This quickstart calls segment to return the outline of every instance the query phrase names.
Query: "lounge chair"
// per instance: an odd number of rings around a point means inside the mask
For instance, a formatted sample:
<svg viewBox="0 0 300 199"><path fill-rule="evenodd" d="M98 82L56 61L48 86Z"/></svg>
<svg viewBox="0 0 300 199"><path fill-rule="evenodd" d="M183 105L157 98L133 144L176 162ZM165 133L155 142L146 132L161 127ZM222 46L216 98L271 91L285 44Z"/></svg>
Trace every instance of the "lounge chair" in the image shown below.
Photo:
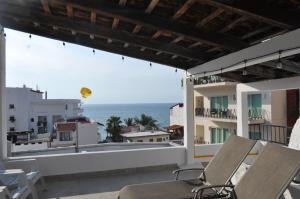
<svg viewBox="0 0 300 199"><path fill-rule="evenodd" d="M120 190L118 199L154 199L161 198L165 199L182 198L189 198L195 195L191 192L194 187L206 184L206 185L219 184L230 184L230 179L256 143L256 141L243 138L235 135L231 135L205 169L201 168L187 169L180 169L173 172L176 176L176 179L173 181L167 181L163 182L142 184L134 185L130 185L126 186ZM197 179L191 180L179 180L179 174L186 171L190 171L193 170L199 170L203 172Z"/></svg>
<svg viewBox="0 0 300 199"><path fill-rule="evenodd" d="M300 169L300 151L292 149L273 143L268 143L264 149L254 163L241 179L235 186L231 185L213 185L211 186L194 188L193 192L196 192L195 198L207 198L206 191L210 192L217 188L223 188L222 196L215 198L223 198L225 193L227 192L227 198L238 199L278 199L288 187L294 177ZM232 190L226 191L226 190L230 189Z"/></svg>
<svg viewBox="0 0 300 199"><path fill-rule="evenodd" d="M43 190L46 190L46 185L43 176L40 171L38 167L37 161L34 159L21 159L17 160L13 160L1 161L0 164L0 170L20 169L21 169L25 172L27 180L33 195L34 195L34 198L38 198L37 191L35 185L38 181L40 181L42 185Z"/></svg>
<svg viewBox="0 0 300 199"><path fill-rule="evenodd" d="M31 195L33 199L37 199L36 195L32 191L25 174L23 170L17 169L13 169L11 170L1 170L0 173L0 180L1 194L2 198L21 199L25 199L29 196Z"/></svg>

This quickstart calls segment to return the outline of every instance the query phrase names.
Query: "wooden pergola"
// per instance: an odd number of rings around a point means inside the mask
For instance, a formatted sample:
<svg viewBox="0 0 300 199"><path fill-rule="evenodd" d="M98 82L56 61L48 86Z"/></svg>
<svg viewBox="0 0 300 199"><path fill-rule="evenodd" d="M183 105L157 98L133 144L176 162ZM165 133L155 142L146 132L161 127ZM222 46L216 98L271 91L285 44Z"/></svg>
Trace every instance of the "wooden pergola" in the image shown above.
<svg viewBox="0 0 300 199"><path fill-rule="evenodd" d="M162 64L186 70L206 62L253 45L300 27L300 1L295 0L171 0L35 0L0 0L0 24L5 27L62 41L81 45L93 48ZM221 74L225 78L241 82L245 82L294 76L299 75L300 71L300 59L297 55L283 59L286 68L276 68L276 62L267 62L247 68L247 77L241 78L242 69Z"/></svg>

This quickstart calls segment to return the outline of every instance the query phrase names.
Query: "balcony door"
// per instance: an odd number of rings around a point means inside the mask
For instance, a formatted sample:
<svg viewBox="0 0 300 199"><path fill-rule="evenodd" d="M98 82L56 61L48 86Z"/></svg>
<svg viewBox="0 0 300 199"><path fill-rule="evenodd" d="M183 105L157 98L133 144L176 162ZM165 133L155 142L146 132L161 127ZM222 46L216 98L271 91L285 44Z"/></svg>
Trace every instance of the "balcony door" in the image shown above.
<svg viewBox="0 0 300 199"><path fill-rule="evenodd" d="M252 118L257 118L261 117L262 113L262 98L261 94L252 94L248 95L248 101L249 117Z"/></svg>
<svg viewBox="0 0 300 199"><path fill-rule="evenodd" d="M225 128L211 128L211 144L224 143L228 138L230 136L229 129Z"/></svg>
<svg viewBox="0 0 300 199"><path fill-rule="evenodd" d="M223 110L229 109L228 108L228 96L219 96L217 97L211 97L211 109L214 110L218 111Z"/></svg>

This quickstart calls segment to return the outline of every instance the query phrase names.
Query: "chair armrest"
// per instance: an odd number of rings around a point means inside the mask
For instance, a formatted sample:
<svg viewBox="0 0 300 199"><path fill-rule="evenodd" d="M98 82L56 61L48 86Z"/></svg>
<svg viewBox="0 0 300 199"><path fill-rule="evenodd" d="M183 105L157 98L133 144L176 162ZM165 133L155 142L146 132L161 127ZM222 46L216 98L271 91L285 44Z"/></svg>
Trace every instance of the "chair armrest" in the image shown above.
<svg viewBox="0 0 300 199"><path fill-rule="evenodd" d="M178 180L179 174L183 172L190 171L194 171L199 170L197 171L202 171L203 174L204 172L204 168L189 168L185 169L181 169L175 170L171 173L175 175L176 175L175 180Z"/></svg>
<svg viewBox="0 0 300 199"><path fill-rule="evenodd" d="M209 186L205 186L197 187L193 188L192 191L193 192L195 193L194 199L197 199L199 195L200 192L200 199L201 199L203 194L204 190L208 189L221 188L229 188L234 189L234 185L207 185Z"/></svg>
<svg viewBox="0 0 300 199"><path fill-rule="evenodd" d="M0 197L1 199L4 198L8 198L6 197L11 198L12 198L12 196L10 192L9 191L6 186L0 186Z"/></svg>
<svg viewBox="0 0 300 199"><path fill-rule="evenodd" d="M10 182L14 182L17 181L18 187L23 187L28 185L28 183L26 175L24 171L19 169L12 169L10 170L0 170L0 178L2 182L3 183L7 186L11 185L9 184L10 183L6 184L5 183L6 180L3 179L7 179L10 178Z"/></svg>
<svg viewBox="0 0 300 199"><path fill-rule="evenodd" d="M37 163L36 159L19 159L17 160L8 160L4 162L6 168L9 169L21 169L25 171L27 173L35 171L39 171L38 163Z"/></svg>

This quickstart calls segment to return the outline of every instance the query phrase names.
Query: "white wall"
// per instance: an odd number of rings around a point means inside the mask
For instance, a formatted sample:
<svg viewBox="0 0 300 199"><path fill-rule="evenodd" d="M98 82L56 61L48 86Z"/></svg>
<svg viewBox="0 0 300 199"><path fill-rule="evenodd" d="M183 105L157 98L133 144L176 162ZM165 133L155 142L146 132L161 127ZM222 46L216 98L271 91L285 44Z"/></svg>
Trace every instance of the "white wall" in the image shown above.
<svg viewBox="0 0 300 199"><path fill-rule="evenodd" d="M98 143L98 124L96 123L78 123L78 141L79 145L96 144Z"/></svg>
<svg viewBox="0 0 300 199"><path fill-rule="evenodd" d="M59 175L79 173L94 172L106 171L110 170L125 169L142 167L155 166L175 164L180 165L184 164L185 160L185 147L163 147L165 148L141 149L114 151L92 152L73 154L46 155L25 157L28 158L33 158L37 159L40 169L45 176ZM19 158L9 158L12 159L21 159Z"/></svg>
<svg viewBox="0 0 300 199"><path fill-rule="evenodd" d="M124 136L124 142L128 141L126 140L131 140L131 142L137 142L141 140L143 141L141 142L150 142L150 139L153 139L152 143L153 142L157 142L157 139L160 138L163 140L161 141L162 142L169 142L170 138L170 135L157 135L153 136L139 137L129 138L125 138ZM164 140L162 139L164 139L166 140Z"/></svg>
<svg viewBox="0 0 300 199"><path fill-rule="evenodd" d="M183 113L184 107L181 107L178 105L175 106L170 109L170 126L173 125L179 125L183 126L184 123L183 118Z"/></svg>

